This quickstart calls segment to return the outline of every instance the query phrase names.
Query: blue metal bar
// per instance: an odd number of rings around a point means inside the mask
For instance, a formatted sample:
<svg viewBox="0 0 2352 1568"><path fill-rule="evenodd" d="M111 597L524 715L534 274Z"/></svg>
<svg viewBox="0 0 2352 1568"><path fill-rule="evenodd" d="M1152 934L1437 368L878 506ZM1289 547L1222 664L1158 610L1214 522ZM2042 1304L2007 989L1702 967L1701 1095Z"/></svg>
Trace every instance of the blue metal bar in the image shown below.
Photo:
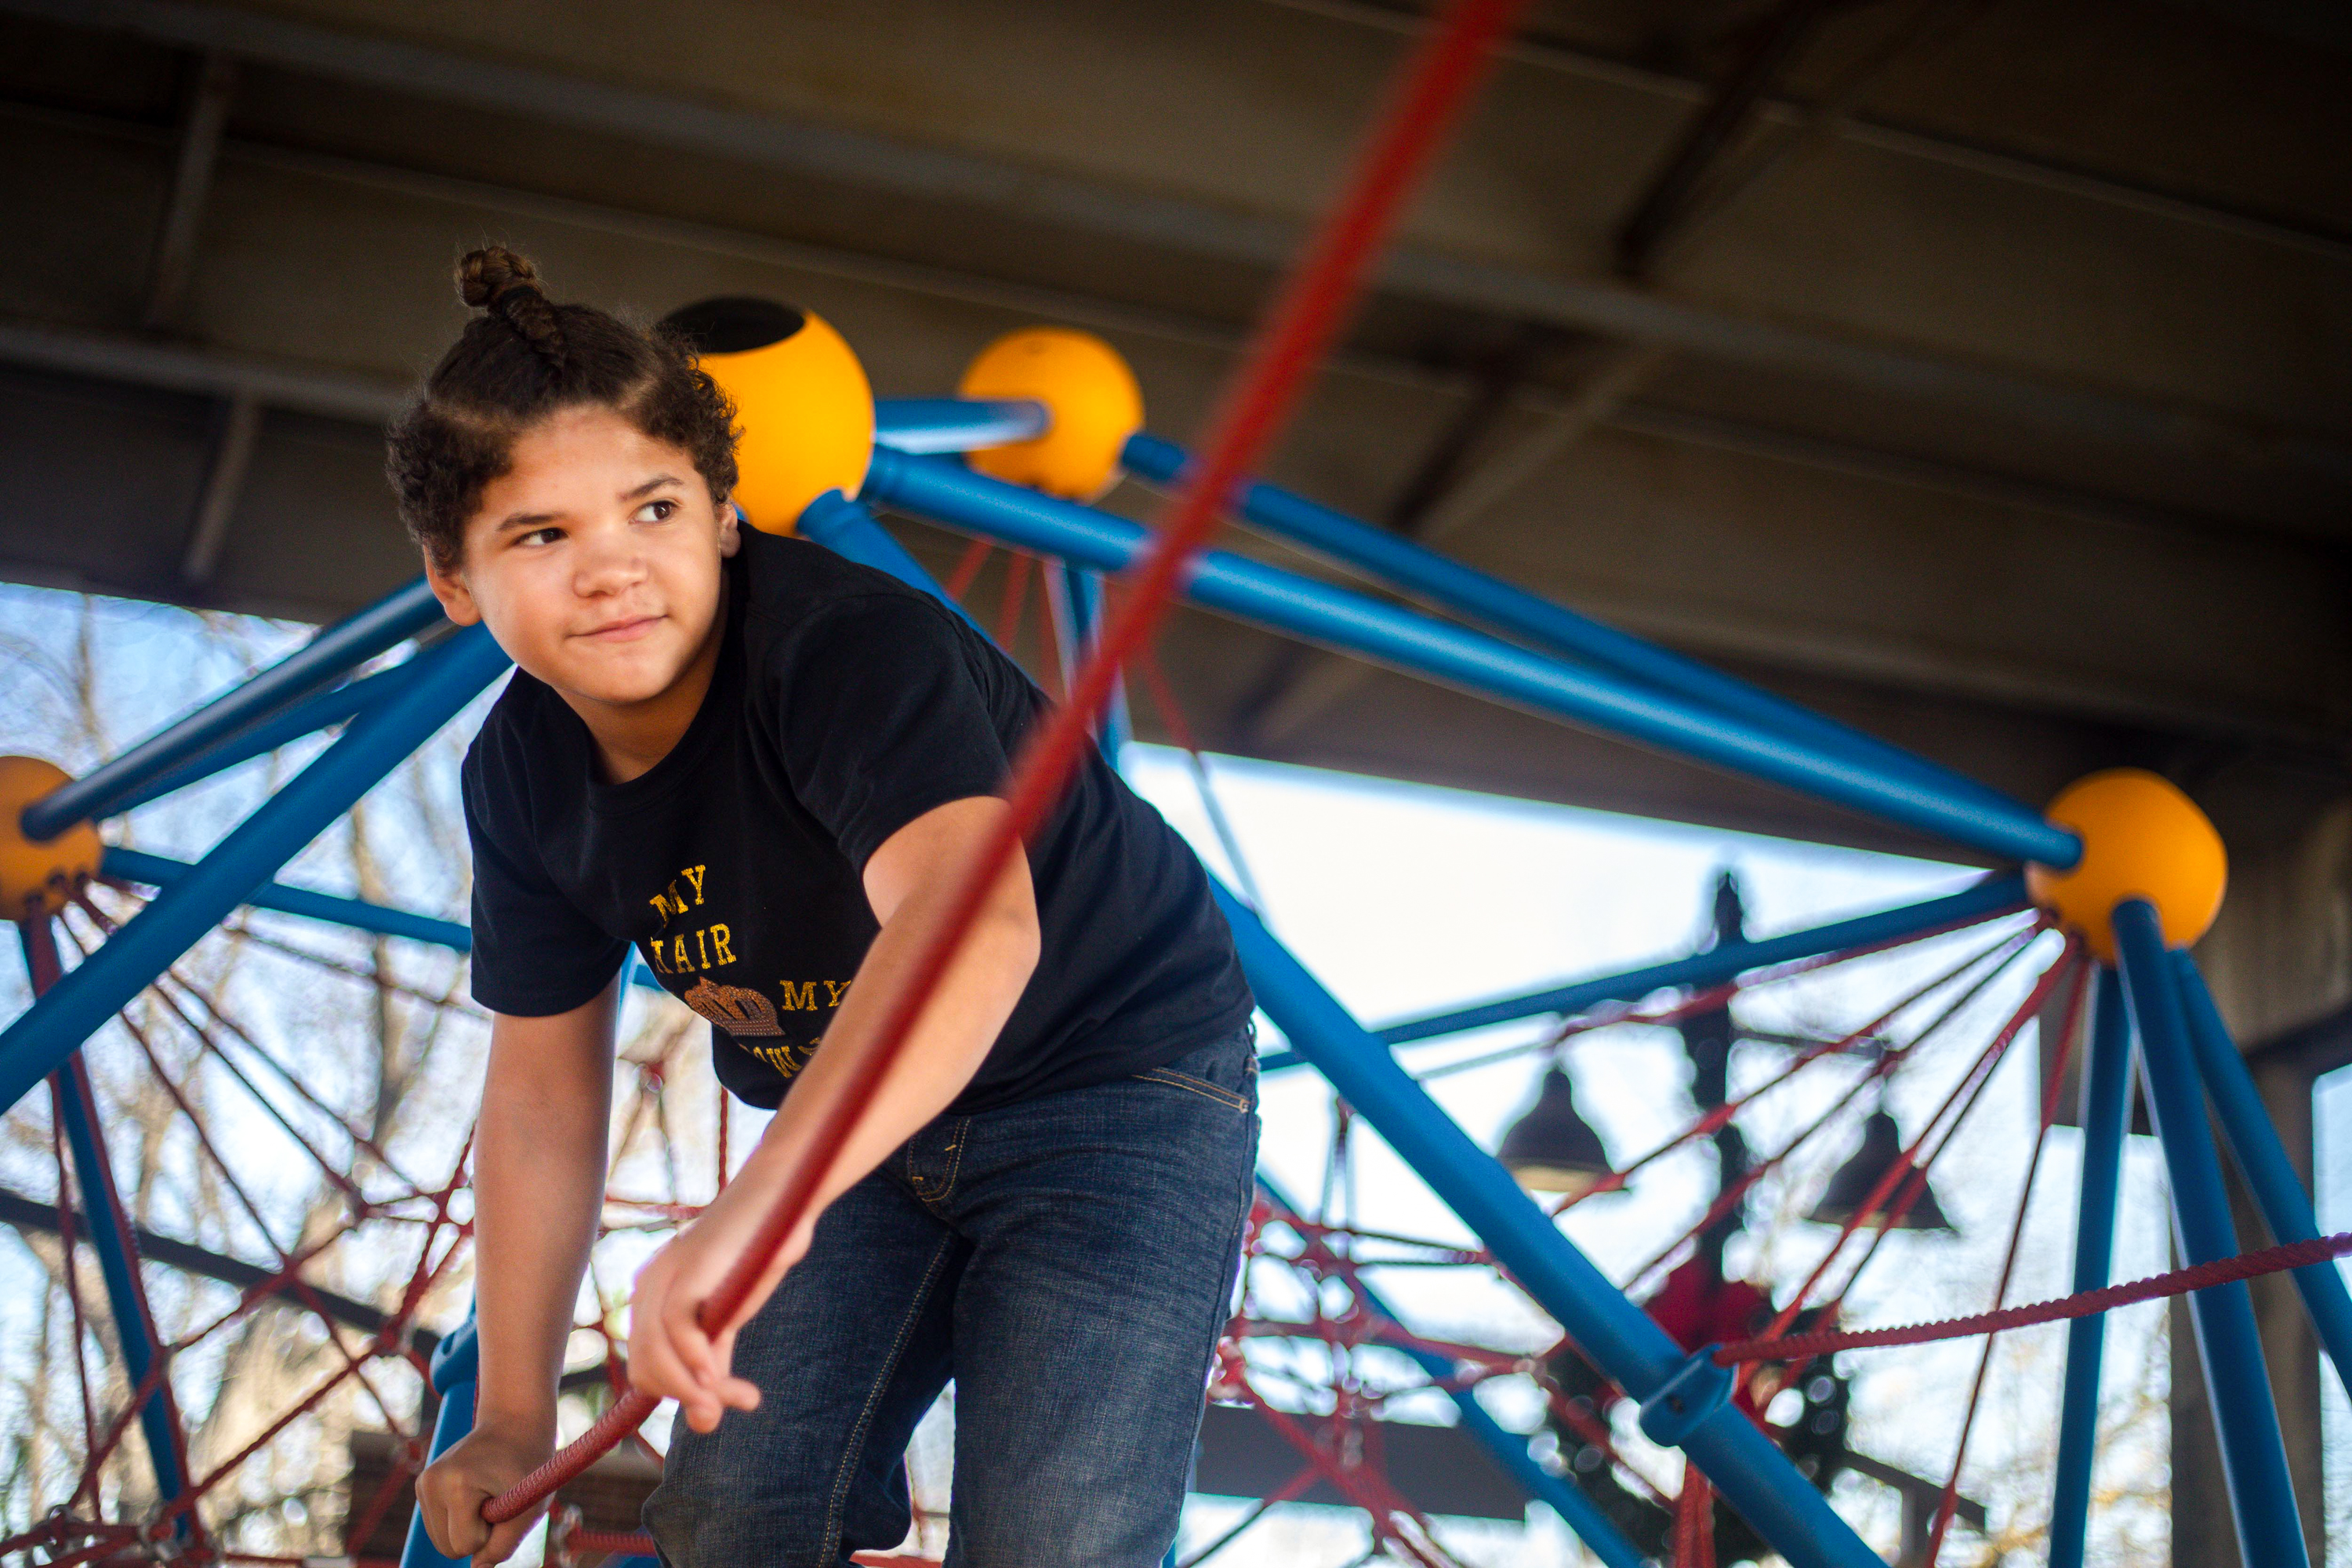
<svg viewBox="0 0 2352 1568"><path fill-rule="evenodd" d="M1497 1259L1612 1379L1644 1404L1694 1363L1664 1331L1605 1278L1488 1153L1473 1142L1266 931L1255 914L1222 887L1214 888L1257 1000L1294 1045L1490 1248ZM1729 1402L1720 1402L1678 1436L1685 1452L1748 1522L1796 1568L1884 1568L1883 1563L1802 1477L1759 1426Z"/></svg>
<svg viewBox="0 0 2352 1568"><path fill-rule="evenodd" d="M446 948L463 953L471 952L470 926L362 900L326 894L272 881L264 883L242 902L247 906ZM108 846L101 868L106 875L160 889L174 887L197 868L194 865L148 852ZM665 988L633 949L624 963L625 983L659 992Z"/></svg>
<svg viewBox="0 0 2352 1568"><path fill-rule="evenodd" d="M152 1372L160 1353L143 1288L137 1272L138 1261L106 1150L96 1131L96 1110L85 1066L78 1054L52 1075L55 1100L81 1188L91 1245L98 1255L128 1383L136 1389ZM140 1410L139 1422L151 1458L161 1500L171 1500L184 1489L176 1413L169 1388L159 1384ZM184 1535L193 1522L184 1514L177 1523Z"/></svg>
<svg viewBox="0 0 2352 1568"><path fill-rule="evenodd" d="M2072 1289L2079 1294L2109 1284L2123 1154L2129 1123L2133 1039L2120 978L2114 969L2103 966L2098 974L2084 1079L2082 1167ZM2053 1505L2049 1568L2083 1568L2098 1425L2105 1314L2074 1319L2069 1330Z"/></svg>
<svg viewBox="0 0 2352 1568"><path fill-rule="evenodd" d="M1549 1507L1584 1544L1610 1568L1651 1568L1647 1560L1572 1480L1556 1476L1538 1463L1528 1450L1527 1437L1506 1429L1489 1415L1469 1389L1443 1388L1459 1413L1462 1426L1530 1498ZM1461 1369L1450 1359L1416 1344L1400 1343L1392 1345L1440 1383L1455 1377ZM1402 1319L1360 1277L1349 1283L1368 1310L1400 1324ZM1304 1212L1262 1173L1257 1184L1276 1205L1294 1216Z"/></svg>
<svg viewBox="0 0 2352 1568"><path fill-rule="evenodd" d="M107 815L122 815L189 785L217 775L247 761L265 754L315 731L341 724L399 689L415 674L413 660L312 695L177 766L154 776L142 787L112 805Z"/></svg>
<svg viewBox="0 0 2352 1568"><path fill-rule="evenodd" d="M972 399L943 397L876 400L876 443L911 454L951 454L1011 444L1044 435L1050 426L1050 414L1044 405L1028 399Z"/></svg>
<svg viewBox="0 0 2352 1568"><path fill-rule="evenodd" d="M26 807L19 821L26 835L37 840L54 837L77 821L110 816L157 775L190 761L221 741L269 716L439 620L443 615L425 581L420 578L373 605L322 630L303 647L125 752Z"/></svg>
<svg viewBox="0 0 2352 1568"><path fill-rule="evenodd" d="M2275 1126L2192 958L2185 951L2173 954L2198 1068L2236 1163L2276 1244L2312 1240L2321 1236L2312 1200L2281 1143ZM2317 1333L2348 1394L2352 1394L2352 1295L2336 1263L2329 1259L2294 1271L2294 1278Z"/></svg>
<svg viewBox="0 0 2352 1568"><path fill-rule="evenodd" d="M881 527L863 501L847 500L838 490L826 492L812 501L797 521L797 531L803 537L827 547L845 558L884 573L928 591L985 637L991 635L961 606L947 596L925 570L887 531Z"/></svg>
<svg viewBox="0 0 2352 1568"><path fill-rule="evenodd" d="M863 502L846 500L833 490L813 501L797 522L798 532L851 560L886 573L934 595L984 637L993 637L969 612L948 596L928 572L878 523ZM1118 734L1114 745L1130 736L1123 682L1115 689L1111 717ZM1099 586L1093 575L1076 568L1063 567L1060 572L1071 580L1085 580L1087 605L1099 606ZM1054 576L1047 576L1049 591L1054 591ZM1116 765L1115 754L1107 746L1106 752ZM1089 614L1098 617L1098 607Z"/></svg>
<svg viewBox="0 0 2352 1568"><path fill-rule="evenodd" d="M428 1462L439 1458L474 1428L478 1369L478 1350L474 1310L469 1306L467 1316L460 1327L438 1342L428 1365L432 1386L443 1398L428 1448ZM421 1506L415 1508L400 1561L400 1568L463 1568L471 1559L446 1557L431 1543Z"/></svg>
<svg viewBox="0 0 2352 1568"><path fill-rule="evenodd" d="M245 905L451 949L460 952L470 952L471 940L469 926L362 900L322 893L267 881L241 900ZM148 852L109 846L101 864L104 875L163 889L178 886L197 869L196 865Z"/></svg>
<svg viewBox="0 0 2352 1568"><path fill-rule="evenodd" d="M1889 772L1912 773L1958 798L1974 797L2011 812L2027 808L1990 787L1716 669L1597 621L1394 533L1266 483L1254 481L1243 490L1238 510L1244 518L1269 533L1349 564L1413 595L1549 649L1599 665L1832 752L1840 752ZM1174 484L1189 459L1181 446L1139 431L1126 443L1121 462L1131 472L1162 485Z"/></svg>
<svg viewBox="0 0 2352 1568"><path fill-rule="evenodd" d="M1190 572L1185 596L1200 605L1693 760L1778 784L2001 858L2069 867L2080 857L2077 837L2022 807L1956 795L1912 774L1890 773L1602 671L1586 670L1489 636L1225 552L1210 552ZM877 449L864 494L950 526L1106 572L1122 571L1150 549L1149 531L1122 519L984 478L947 462Z"/></svg>
<svg viewBox="0 0 2352 1568"><path fill-rule="evenodd" d="M1709 951L1638 969L1386 1026L1373 1031L1384 1043L1393 1046L1541 1015L1572 1015L1607 1002L1633 1002L1661 989L1717 985L1748 971L1979 922L2031 907L2021 874L2011 873L1987 878L1953 895L1768 939L1726 944Z"/></svg>
<svg viewBox="0 0 2352 1568"><path fill-rule="evenodd" d="M2152 1121L2165 1153L2180 1249L2192 1265L2230 1258L2239 1250L2217 1151L2213 1143L2177 974L2165 947L2157 910L2147 900L2135 898L2119 901L2111 916L2132 1020L2141 1045L2140 1064ZM2189 1294L2189 1300L2243 1563L2305 1567L2308 1558L2247 1283L2238 1281Z"/></svg>
<svg viewBox="0 0 2352 1568"><path fill-rule="evenodd" d="M1085 568L1063 563L1047 563L1043 576L1049 606L1055 624L1064 691L1074 689L1078 668L1100 643L1103 600L1099 576ZM1096 726L1097 742L1114 770L1118 768L1122 749L1132 740L1132 724L1124 676L1115 678L1102 722Z"/></svg>
<svg viewBox="0 0 2352 1568"><path fill-rule="evenodd" d="M427 666L394 698L356 720L339 741L231 833L176 885L163 890L86 962L69 973L0 1034L0 1108L11 1106L214 926L455 714L508 665L484 629L475 626L422 656Z"/></svg>
<svg viewBox="0 0 2352 1568"><path fill-rule="evenodd" d="M1598 1271L1497 1163L1454 1123L1229 891L1212 882L1260 1004L1301 1050L1495 1252L1514 1275L1627 1392L1643 1399L1665 1384L1688 1360L1666 1334ZM1698 1423L1683 1446L1740 1512L1798 1568L1884 1568L1880 1562L1749 1419L1727 1404ZM875 553L877 565L892 553L858 536L883 532L862 509L829 514L840 549ZM935 595L940 590L902 550L896 575Z"/></svg>

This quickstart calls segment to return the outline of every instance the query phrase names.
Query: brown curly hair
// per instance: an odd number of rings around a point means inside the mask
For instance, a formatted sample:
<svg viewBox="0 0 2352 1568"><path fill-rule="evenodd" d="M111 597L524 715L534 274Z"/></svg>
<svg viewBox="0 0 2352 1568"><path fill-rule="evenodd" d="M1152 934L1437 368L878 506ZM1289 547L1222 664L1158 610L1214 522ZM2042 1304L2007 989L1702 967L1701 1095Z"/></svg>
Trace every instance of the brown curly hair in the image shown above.
<svg viewBox="0 0 2352 1568"><path fill-rule="evenodd" d="M453 572L461 561L464 529L488 485L509 470L516 437L558 410L586 405L608 406L650 437L685 449L717 500L731 495L737 480L735 410L717 384L697 366L695 346L685 334L667 325L646 331L593 306L552 303L540 287L530 261L502 247L467 253L457 268L459 294L467 306L486 312L470 322L428 378L420 397L389 427L386 468L405 526L436 568Z"/></svg>

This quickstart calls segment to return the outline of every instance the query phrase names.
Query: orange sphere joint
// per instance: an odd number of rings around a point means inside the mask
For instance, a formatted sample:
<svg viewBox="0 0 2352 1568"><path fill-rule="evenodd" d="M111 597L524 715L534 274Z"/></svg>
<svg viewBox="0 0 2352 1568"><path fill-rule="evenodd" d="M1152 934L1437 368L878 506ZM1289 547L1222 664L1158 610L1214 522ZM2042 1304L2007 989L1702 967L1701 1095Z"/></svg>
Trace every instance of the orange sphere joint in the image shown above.
<svg viewBox="0 0 2352 1568"><path fill-rule="evenodd" d="M1143 404L1138 382L1123 358L1108 343L1092 334L1070 329L1044 327L1015 331L987 345L966 370L957 391L967 399L1030 399L1045 405L1051 420L1046 433L1033 439L972 452L970 467L985 475L1070 500L1088 503L1107 492L1118 479L1124 444L1143 424Z"/></svg>
<svg viewBox="0 0 2352 1568"><path fill-rule="evenodd" d="M25 808L71 780L63 769L40 758L0 755L0 916L21 923L33 916L59 913L72 894L98 873L104 847L94 824L79 822L51 839L36 841L26 837L19 824Z"/></svg>
<svg viewBox="0 0 2352 1568"><path fill-rule="evenodd" d="M853 500L862 487L872 457L876 419L871 384L853 350L835 329L814 314L776 300L732 296L681 307L662 322L695 345L700 366L732 401L739 419L738 483L732 499L753 527L773 534L792 535L809 503L834 490Z"/></svg>
<svg viewBox="0 0 2352 1568"><path fill-rule="evenodd" d="M2227 877L2226 857L2220 835L2200 809L2179 788L2155 773L2137 769L2116 769L2092 774L2062 790L2046 809L2049 821L2076 832L2084 848L2075 867L2063 871L2037 864L2027 868L2028 889L2035 902L2068 929L2081 933L2097 958L2115 963L2117 948L2109 918L2116 904L2129 898L2143 898L2157 910L2167 947L2185 949L2210 930L2221 905Z"/></svg>

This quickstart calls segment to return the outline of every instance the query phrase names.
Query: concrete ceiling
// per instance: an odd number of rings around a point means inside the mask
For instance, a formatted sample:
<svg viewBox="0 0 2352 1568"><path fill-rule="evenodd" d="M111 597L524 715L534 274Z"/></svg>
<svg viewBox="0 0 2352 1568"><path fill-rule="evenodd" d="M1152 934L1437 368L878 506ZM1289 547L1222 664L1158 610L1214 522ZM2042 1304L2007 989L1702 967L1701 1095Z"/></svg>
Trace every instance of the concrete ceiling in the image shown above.
<svg viewBox="0 0 2352 1568"><path fill-rule="evenodd" d="M2009 0L1552 0L1536 5L1273 468L1274 477L1612 620L1711 658L2032 798L2095 765L2134 761L2195 776L2252 768L2280 799L2340 785L2352 724L2352 36L2330 5ZM1270 281L1327 194L1421 16L1391 0L618 4L0 0L0 209L20 239L0 255L0 573L14 579L317 618L363 602L415 570L379 478L381 420L461 323L447 264L490 237L531 252L558 292L650 313L722 290L794 299L843 328L885 395L938 394L995 332L1040 319L1096 327L1132 357L1160 433L1192 437ZM1170 631L1166 659L1202 739L1218 749L1852 842L1905 843L1854 819L1191 615ZM908 541L943 564L956 542L908 523ZM1146 516L1154 498L1129 485L1109 504Z"/></svg>

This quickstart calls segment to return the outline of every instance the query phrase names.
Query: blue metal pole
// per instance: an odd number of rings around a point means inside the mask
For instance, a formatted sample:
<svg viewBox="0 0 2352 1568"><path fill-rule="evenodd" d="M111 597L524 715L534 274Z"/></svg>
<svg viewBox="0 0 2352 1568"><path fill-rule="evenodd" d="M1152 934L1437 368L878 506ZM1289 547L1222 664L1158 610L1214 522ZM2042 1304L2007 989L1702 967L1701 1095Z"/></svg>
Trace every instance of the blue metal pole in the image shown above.
<svg viewBox="0 0 2352 1568"><path fill-rule="evenodd" d="M1520 1282L1623 1388L1644 1401L1686 1375L1697 1359L1688 1356L1586 1259L1500 1166L1459 1129L1265 930L1255 914L1213 880L1258 1002L1304 1053L1495 1252ZM1884 1568L1881 1563L1751 1420L1720 1401L1680 1437L1685 1449L1740 1512L1798 1568ZM939 588L910 557L859 536L887 533L862 509L829 514L838 549L879 565L895 552L900 580L937 595Z"/></svg>
<svg viewBox="0 0 2352 1568"><path fill-rule="evenodd" d="M1385 1043L1394 1046L1545 1014L1572 1015L1606 1002L1631 1002L1662 989L1720 984L1748 971L1974 923L2025 909L2031 905L2021 873L1989 877L1953 895L1768 939L1724 944L1707 952L1631 971L1389 1026L1372 1032Z"/></svg>
<svg viewBox="0 0 2352 1568"><path fill-rule="evenodd" d="M1690 1357L1597 1269L1488 1153L1477 1146L1269 933L1248 908L1219 886L1215 889L1259 1004L1300 1051L1495 1254L1496 1258L1607 1374L1649 1409L1708 1382L1706 1352ZM1707 1397L1691 1400L1688 1425L1677 1425L1672 1436L1725 1497L1795 1568L1885 1568L1881 1563L1753 1421L1723 1397L1719 1378Z"/></svg>
<svg viewBox="0 0 2352 1568"><path fill-rule="evenodd" d="M2115 969L2102 966L2095 992L2087 1058L2084 1067L2083 1140L2077 1229L2072 1289L2079 1293L2109 1284L2122 1162L2129 1121L2133 1040L2120 978ZM2095 1314L2072 1321L2069 1330L2052 1515L2050 1568L2082 1568L2087 1541L2087 1523L2097 1435L2105 1315Z"/></svg>
<svg viewBox="0 0 2352 1568"><path fill-rule="evenodd" d="M437 1343L429 1363L430 1381L442 1401L428 1447L428 1462L438 1458L473 1429L479 1362L475 1315L471 1306L463 1325ZM400 1561L400 1568L462 1568L471 1559L445 1557L435 1548L427 1532L421 1506L415 1509Z"/></svg>
<svg viewBox="0 0 2352 1568"><path fill-rule="evenodd" d="M1444 1391L1458 1411L1464 1427L1529 1497L1549 1507L1584 1544L1610 1568L1650 1568L1649 1563L1573 1481L1550 1473L1529 1454L1526 1436L1507 1430L1479 1404L1472 1391L1447 1387ZM1450 1359L1415 1344L1394 1345L1435 1380L1452 1379L1461 1370ZM1402 1321L1372 1288L1359 1278L1351 1285L1368 1310L1394 1321ZM1302 1212L1262 1173L1257 1179L1259 1186L1278 1207L1295 1216Z"/></svg>
<svg viewBox="0 0 2352 1568"><path fill-rule="evenodd" d="M2239 1245L2200 1086L2186 1012L2155 907L2136 897L2117 903L2112 917L2132 1021L2141 1044L2140 1065L2153 1123L2166 1156L2179 1246L2192 1265L2235 1256ZM2247 1285L2241 1280L2190 1294L2189 1301L2231 1502L2242 1560L2248 1565L2307 1567L2307 1552Z"/></svg>
<svg viewBox="0 0 2352 1568"><path fill-rule="evenodd" d="M859 563L879 570L932 595L985 637L991 636L970 613L949 597L925 569L876 520L862 501L848 500L834 490L814 500L797 521L801 535ZM1116 765L1115 747L1130 735L1123 682L1115 689L1110 715L1111 724L1102 738L1107 757ZM1059 574L1070 580L1084 580L1089 628L1098 616L1099 586L1091 574L1065 565ZM1059 595L1052 576L1047 584Z"/></svg>
<svg viewBox="0 0 2352 1568"><path fill-rule="evenodd" d="M1496 638L1222 552L1210 552L1191 571L1185 595L1195 604L1690 759L1777 784L2000 857L2066 867L2080 858L2078 838L2021 806L1946 791L1911 773L1897 773L1819 748L1606 672L1582 669ZM986 479L948 463L877 449L864 490L869 498L961 529L1106 572L1123 570L1150 548L1149 531L1121 519Z"/></svg>
<svg viewBox="0 0 2352 1568"><path fill-rule="evenodd" d="M1418 597L1551 650L1600 665L1832 752L1843 752L1894 773L1910 773L1958 797L1973 796L2013 811L2024 807L1987 786L1754 686L1589 617L1407 539L1272 485L1255 481L1242 491L1239 512L1263 531L1355 567ZM1175 483L1189 459L1181 446L1140 431L1125 445L1122 460L1129 471L1163 485Z"/></svg>
<svg viewBox="0 0 2352 1568"><path fill-rule="evenodd" d="M944 397L876 400L876 443L911 454L951 454L1011 444L1044 435L1050 426L1050 414L1044 405L1026 399L973 399Z"/></svg>
<svg viewBox="0 0 2352 1568"><path fill-rule="evenodd" d="M423 656L429 664L394 698L355 721L338 742L233 831L177 884L163 890L89 960L71 971L0 1035L0 1109L15 1102L331 823L466 705L509 662L484 629L475 626Z"/></svg>
<svg viewBox="0 0 2352 1568"><path fill-rule="evenodd" d="M470 926L387 906L266 881L242 901L246 907L267 910L366 931L439 946L461 952L471 952ZM152 853L109 846L101 866L105 875L161 889L175 886L197 868L194 865ZM623 967L626 983L649 990L665 989L634 950Z"/></svg>
<svg viewBox="0 0 2352 1568"><path fill-rule="evenodd" d="M1065 691L1073 688L1079 666L1100 644L1103 597L1099 576L1085 568L1063 563L1047 563L1044 577L1049 606L1055 621ZM1124 677L1115 679L1102 722L1097 726L1097 742L1113 769L1118 768L1121 750L1132 738L1132 725Z"/></svg>
<svg viewBox="0 0 2352 1568"><path fill-rule="evenodd" d="M212 745L262 720L441 619L442 613L425 579L420 579L324 630L295 653L108 763L26 807L20 820L22 830L35 840L52 837L77 821L110 816L156 775L194 758Z"/></svg>
<svg viewBox="0 0 2352 1568"><path fill-rule="evenodd" d="M244 905L303 917L379 934L436 945L461 952L470 952L470 926L357 900L331 895L272 881L264 883L241 900ZM197 866L152 853L110 846L105 851L101 869L106 876L160 889L176 888L197 869Z"/></svg>
<svg viewBox="0 0 2352 1568"><path fill-rule="evenodd" d="M341 724L394 692L415 676L414 661L315 694L176 766L152 776L141 787L110 805L107 816L121 815L275 750L312 732Z"/></svg>
<svg viewBox="0 0 2352 1568"><path fill-rule="evenodd" d="M795 524L801 536L832 550L846 558L928 591L985 637L991 635L961 606L947 596L925 570L887 531L881 527L863 501L847 500L838 490L826 492L811 502Z"/></svg>
<svg viewBox="0 0 2352 1568"><path fill-rule="evenodd" d="M2320 1236L2313 1203L2279 1140L2277 1130L2192 958L2185 951L2173 954L2198 1067L2238 1166L2277 1244L2315 1239ZM2294 1278L2317 1333L2348 1394L2352 1394L2352 1296L2337 1266L2331 1259L2294 1270Z"/></svg>
<svg viewBox="0 0 2352 1568"><path fill-rule="evenodd" d="M160 1355L125 1213L110 1173L110 1161L96 1130L96 1112L86 1068L78 1053L52 1075L55 1100L82 1191L91 1245L98 1257L129 1384L135 1389L150 1376ZM156 1478L159 1499L168 1502L184 1490L177 1418L169 1387L160 1384L140 1409L139 1421ZM178 1521L178 1531L185 1533L193 1523L184 1514Z"/></svg>

